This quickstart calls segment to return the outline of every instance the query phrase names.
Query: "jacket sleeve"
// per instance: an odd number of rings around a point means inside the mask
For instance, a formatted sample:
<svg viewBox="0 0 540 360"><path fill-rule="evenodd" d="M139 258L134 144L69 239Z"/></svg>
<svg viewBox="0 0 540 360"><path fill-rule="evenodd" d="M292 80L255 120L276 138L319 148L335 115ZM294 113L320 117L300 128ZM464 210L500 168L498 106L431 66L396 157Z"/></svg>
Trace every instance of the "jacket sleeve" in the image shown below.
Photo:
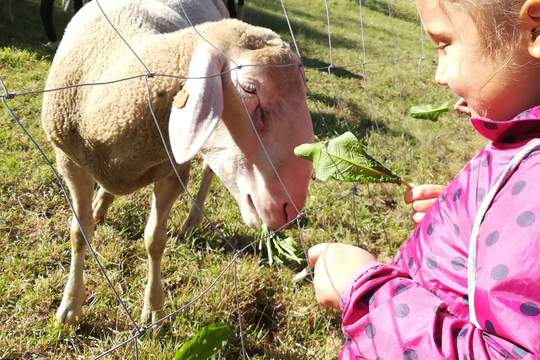
<svg viewBox="0 0 540 360"><path fill-rule="evenodd" d="M476 328L472 323L449 314L443 301L411 278L404 270L392 265L373 264L359 275L344 292L341 299L342 329L345 336L345 342L339 359L403 359L407 360L426 359L537 359L535 355L538 344L531 345L532 349L517 345L518 342L509 340ZM532 330L540 333L540 326Z"/></svg>

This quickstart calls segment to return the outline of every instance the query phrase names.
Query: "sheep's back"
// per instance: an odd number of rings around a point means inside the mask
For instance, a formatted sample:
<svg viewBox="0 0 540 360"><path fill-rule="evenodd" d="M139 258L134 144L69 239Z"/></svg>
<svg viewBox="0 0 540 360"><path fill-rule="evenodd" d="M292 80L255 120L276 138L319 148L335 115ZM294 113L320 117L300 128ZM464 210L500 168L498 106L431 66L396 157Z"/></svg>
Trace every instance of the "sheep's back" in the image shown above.
<svg viewBox="0 0 540 360"><path fill-rule="evenodd" d="M128 192L153 181L156 176L162 176L162 165L167 157L153 119L148 109L148 97L144 79L140 78L113 84L77 87L58 92L47 93L44 97L42 118L43 128L52 142L73 160L90 171L95 178L113 192ZM125 78L145 73L145 68L121 40L101 13L95 2L91 2L78 13L70 23L50 69L47 88L59 88L79 84L92 84ZM193 34L182 34L192 29L177 32L189 24L165 4L166 0L142 1L111 1L101 0L100 3L113 23L153 72L184 75L190 57ZM148 79L153 107L161 129L165 131L171 103L175 93L182 87L177 78L156 78ZM210 20L221 15L217 12L209 15Z"/></svg>

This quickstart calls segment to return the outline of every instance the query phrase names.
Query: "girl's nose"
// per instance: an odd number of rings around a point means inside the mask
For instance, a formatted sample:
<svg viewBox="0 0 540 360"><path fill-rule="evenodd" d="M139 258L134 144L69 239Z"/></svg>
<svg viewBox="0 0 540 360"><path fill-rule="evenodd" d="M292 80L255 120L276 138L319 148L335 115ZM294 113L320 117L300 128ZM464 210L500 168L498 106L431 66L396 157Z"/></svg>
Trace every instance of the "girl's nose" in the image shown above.
<svg viewBox="0 0 540 360"><path fill-rule="evenodd" d="M435 81L438 86L444 87L448 87L448 82L447 84L445 73L443 67L439 61L435 75Z"/></svg>

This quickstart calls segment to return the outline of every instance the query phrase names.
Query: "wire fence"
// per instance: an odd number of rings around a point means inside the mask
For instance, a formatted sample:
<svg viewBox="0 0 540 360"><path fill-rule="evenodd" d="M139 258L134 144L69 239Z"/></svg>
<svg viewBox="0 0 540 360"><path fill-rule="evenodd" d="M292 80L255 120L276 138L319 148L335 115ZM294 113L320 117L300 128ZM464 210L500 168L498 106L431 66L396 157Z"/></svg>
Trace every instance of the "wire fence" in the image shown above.
<svg viewBox="0 0 540 360"><path fill-rule="evenodd" d="M182 15L202 40L221 53L234 65L222 72L203 77L190 78L177 75L155 72L147 65L122 34L122 29L117 27L109 17L99 0L94 0L102 14L117 35L146 71L142 74L96 83L84 83L62 87L42 90L32 89L13 90L0 78L3 94L0 94L0 99L13 120L33 145L43 160L50 168L61 192L73 213L74 221L83 229L73 203L65 186L52 161L47 157L46 153L30 133L10 105L10 101L19 97L40 95L45 93L92 86L105 86L140 79L144 80L144 86L149 110L162 142L172 169L178 180L179 185L195 207L198 207L195 197L191 194L178 171L173 158L167 146L166 136L162 133L153 106L152 92L149 82L158 77L172 77L180 80L201 79L226 75L237 76L238 70L250 66L303 66L301 46L298 42L288 9L284 1L279 1L293 44L294 50L301 60L300 64L271 65L261 64L240 65L223 50L218 47L197 30L197 25L192 22L181 1ZM85 231L81 233L92 258L131 325L132 335L94 358L99 359L109 355L119 349L132 344L135 358L140 359L139 340L152 329L184 312L206 296L227 274L232 273L234 281L233 291L238 325L238 337L240 341L242 359L249 359L245 338L245 326L242 324L238 285L238 273L237 264L240 256L249 249L254 247L258 239L253 241L239 249L228 240L221 227L216 225L200 207L198 209L208 224L220 237L233 252L231 259L223 266L216 277L200 292L183 305L165 316L146 325L137 322L119 293L115 284L100 260L92 243L87 237ZM335 98L339 108L343 97L331 76L337 69L357 69L364 75L368 66L381 64L397 67L400 62L418 62L418 79L425 59L423 33L420 32L420 52L418 56L400 56L397 35L393 35L394 56L390 59L376 60L368 60L365 39L365 6L362 0L358 0L358 29L361 39L358 63L336 64L333 49L332 22L329 1L323 0L324 4L329 61L327 66L312 67L310 68L328 73L328 88ZM276 232L295 223L299 234L299 242L307 262L307 249L304 239L304 228L301 222L302 218L324 207L345 201L350 201L351 211L356 213L358 187L354 183L348 192L337 196L327 203L302 210L295 209L298 215ZM251 120L251 124L260 146L272 168L291 204L295 204L271 157L266 145L259 135L247 106L242 98L244 110ZM364 76L362 80L369 108L374 106L372 97L367 86L368 78ZM403 104L403 91L397 70L395 70L395 86ZM315 101L314 104L316 113L320 114L324 126L331 132L329 123ZM330 320L325 312L321 310L321 316L329 333L333 332ZM391 1L386 2L389 22L393 18ZM355 231L357 239L362 230L358 225L355 218ZM375 200L368 185L368 193L374 207ZM346 121L345 126L351 131L350 124ZM376 120L374 124L378 130L379 125ZM308 97L311 92L307 83Z"/></svg>

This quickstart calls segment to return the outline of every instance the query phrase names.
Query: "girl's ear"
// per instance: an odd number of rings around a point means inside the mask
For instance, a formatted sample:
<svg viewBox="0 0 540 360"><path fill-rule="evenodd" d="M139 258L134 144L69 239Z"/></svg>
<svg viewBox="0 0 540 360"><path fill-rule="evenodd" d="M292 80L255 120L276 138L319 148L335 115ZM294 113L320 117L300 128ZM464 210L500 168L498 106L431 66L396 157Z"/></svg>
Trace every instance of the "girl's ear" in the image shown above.
<svg viewBox="0 0 540 360"><path fill-rule="evenodd" d="M529 43L529 54L535 58L540 59L540 0L527 0L522 6L520 12L520 19L522 22L526 32L528 33Z"/></svg>
<svg viewBox="0 0 540 360"><path fill-rule="evenodd" d="M196 155L215 128L223 112L223 93L221 76L225 63L224 55L206 46L198 46L194 51L191 60L188 73L188 77L183 88L175 97L173 103L169 120L169 137L171 149L176 162L180 164L188 161Z"/></svg>

